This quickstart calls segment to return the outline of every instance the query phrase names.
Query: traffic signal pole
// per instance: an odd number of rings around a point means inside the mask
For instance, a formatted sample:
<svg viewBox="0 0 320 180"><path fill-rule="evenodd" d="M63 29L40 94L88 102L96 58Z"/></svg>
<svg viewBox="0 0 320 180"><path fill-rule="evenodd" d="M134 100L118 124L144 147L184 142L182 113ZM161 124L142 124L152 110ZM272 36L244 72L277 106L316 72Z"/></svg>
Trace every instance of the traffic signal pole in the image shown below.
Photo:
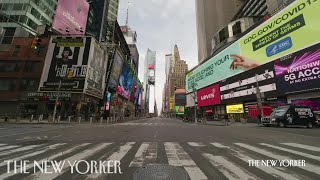
<svg viewBox="0 0 320 180"><path fill-rule="evenodd" d="M58 90L58 94L56 96L54 109L53 114L53 122L55 122L55 118L57 110L57 104L59 99L60 93L61 84L61 80L60 78Z"/></svg>

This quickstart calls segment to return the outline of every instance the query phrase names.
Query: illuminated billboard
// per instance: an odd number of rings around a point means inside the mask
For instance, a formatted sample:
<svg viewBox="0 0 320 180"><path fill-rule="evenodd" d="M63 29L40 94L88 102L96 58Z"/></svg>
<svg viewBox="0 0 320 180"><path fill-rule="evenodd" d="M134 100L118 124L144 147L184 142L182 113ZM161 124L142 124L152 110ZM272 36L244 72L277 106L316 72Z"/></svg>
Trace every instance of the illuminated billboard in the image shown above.
<svg viewBox="0 0 320 180"><path fill-rule="evenodd" d="M228 114L240 114L244 113L244 109L243 104L238 104L234 105L227 105L226 108Z"/></svg>
<svg viewBox="0 0 320 180"><path fill-rule="evenodd" d="M175 106L175 113L177 114L181 114L179 115L185 114L185 107L183 106Z"/></svg>
<svg viewBox="0 0 320 180"><path fill-rule="evenodd" d="M123 65L123 66L121 74L119 78L119 83L117 91L119 94L127 99L129 99L131 94L131 90L133 83L133 75L129 67L125 62Z"/></svg>
<svg viewBox="0 0 320 180"><path fill-rule="evenodd" d="M291 4L280 12L269 19L257 27L224 50L187 74L186 81L186 88L188 92L193 92L193 84L197 90L250 69L252 69L296 51L300 50L313 44L320 42L320 33L316 33L320 31L320 24L317 16L315 16L320 10L320 1L310 1L296 0Z"/></svg>
<svg viewBox="0 0 320 180"><path fill-rule="evenodd" d="M89 3L85 0L59 0L58 3L52 26L52 28L63 35L68 35L66 34L75 35L84 35L85 33L87 20L89 9Z"/></svg>

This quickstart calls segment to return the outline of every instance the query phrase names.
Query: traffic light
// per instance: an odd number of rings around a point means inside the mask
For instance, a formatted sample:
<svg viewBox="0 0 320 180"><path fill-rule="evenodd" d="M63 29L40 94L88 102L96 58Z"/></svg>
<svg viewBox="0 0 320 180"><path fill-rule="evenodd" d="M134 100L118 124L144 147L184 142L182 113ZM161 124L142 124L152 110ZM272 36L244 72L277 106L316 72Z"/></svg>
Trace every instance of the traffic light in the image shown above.
<svg viewBox="0 0 320 180"><path fill-rule="evenodd" d="M40 47L41 39L40 38L36 36L33 40L31 48L34 49L39 49Z"/></svg>
<svg viewBox="0 0 320 180"><path fill-rule="evenodd" d="M175 92L177 88L177 87L175 84Z"/></svg>

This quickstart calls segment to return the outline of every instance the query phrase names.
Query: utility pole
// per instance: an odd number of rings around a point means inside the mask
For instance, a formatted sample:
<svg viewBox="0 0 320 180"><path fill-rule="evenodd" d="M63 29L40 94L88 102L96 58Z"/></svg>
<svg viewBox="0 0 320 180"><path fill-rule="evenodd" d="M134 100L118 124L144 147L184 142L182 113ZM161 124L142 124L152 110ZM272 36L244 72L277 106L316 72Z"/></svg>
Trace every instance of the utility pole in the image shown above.
<svg viewBox="0 0 320 180"><path fill-rule="evenodd" d="M258 104L258 106L261 112L261 116L264 117L264 115L262 103L261 94L259 86L259 82L257 81L259 81L258 76L258 74L255 75L256 83L256 93Z"/></svg>
<svg viewBox="0 0 320 180"><path fill-rule="evenodd" d="M55 118L57 109L57 105L59 98L60 94L61 82L62 84L61 79L62 78L60 78L58 90L58 92L56 96L54 109L53 114L53 122L55 122Z"/></svg>
<svg viewBox="0 0 320 180"><path fill-rule="evenodd" d="M193 89L193 93L194 105L194 109L195 123L197 123L197 111L196 96L196 88L195 87L196 85L194 81L192 85Z"/></svg>

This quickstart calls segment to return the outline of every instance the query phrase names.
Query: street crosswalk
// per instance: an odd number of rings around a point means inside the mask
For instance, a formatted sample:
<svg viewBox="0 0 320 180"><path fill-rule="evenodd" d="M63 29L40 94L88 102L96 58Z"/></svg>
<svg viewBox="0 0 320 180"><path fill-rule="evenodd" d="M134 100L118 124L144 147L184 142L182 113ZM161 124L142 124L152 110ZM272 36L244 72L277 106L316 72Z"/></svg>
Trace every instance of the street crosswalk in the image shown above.
<svg viewBox="0 0 320 180"><path fill-rule="evenodd" d="M307 179L320 179L320 148L314 145L295 143L291 142L275 143L256 143L236 142L232 143L220 142L104 142L100 143L53 143L29 145L9 144L0 143L0 179L53 179L57 178L62 179L105 179L109 176L116 177L110 179L128 179L120 177L131 177L125 173L132 174L138 168L151 164L167 164L183 168L189 176L191 180L206 180L219 178L236 179L241 180L245 179L249 180L256 179L288 179L292 180ZM88 170L82 166L80 169L74 169L74 165L81 161L91 161L90 163L102 161L120 161L111 166L119 166L119 171L124 174L111 174ZM66 161L67 163L48 166L46 173L41 170L40 165L35 171L34 161L38 162L49 161ZM15 166L12 164L8 165L8 161L12 162L17 161L25 161L28 160L25 166Z"/></svg>
<svg viewBox="0 0 320 180"><path fill-rule="evenodd" d="M172 123L132 123L128 122L130 123L122 123L112 124L112 126L165 126L172 125Z"/></svg>

